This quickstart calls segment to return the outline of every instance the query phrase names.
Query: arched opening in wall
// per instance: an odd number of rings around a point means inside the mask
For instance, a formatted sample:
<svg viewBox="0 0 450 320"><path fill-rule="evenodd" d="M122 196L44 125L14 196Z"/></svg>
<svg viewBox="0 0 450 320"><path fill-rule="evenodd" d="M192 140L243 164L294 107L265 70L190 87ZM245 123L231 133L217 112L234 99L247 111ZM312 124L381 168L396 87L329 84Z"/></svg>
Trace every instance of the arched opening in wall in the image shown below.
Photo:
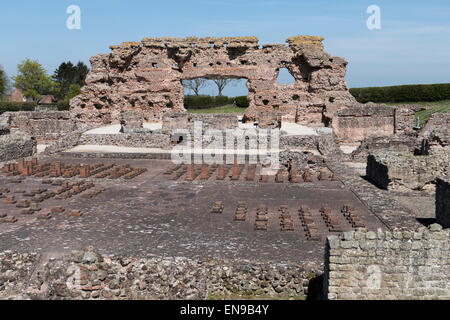
<svg viewBox="0 0 450 320"><path fill-rule="evenodd" d="M184 88L184 106L187 111L191 113L231 113L239 115L244 114L245 110L249 105L248 96L247 79L243 78L207 77L209 78L199 78L182 80L182 84Z"/></svg>
<svg viewBox="0 0 450 320"><path fill-rule="evenodd" d="M283 67L284 68L280 68L278 75L277 80L278 83L286 85L290 85L295 83L295 79L292 75L287 68Z"/></svg>

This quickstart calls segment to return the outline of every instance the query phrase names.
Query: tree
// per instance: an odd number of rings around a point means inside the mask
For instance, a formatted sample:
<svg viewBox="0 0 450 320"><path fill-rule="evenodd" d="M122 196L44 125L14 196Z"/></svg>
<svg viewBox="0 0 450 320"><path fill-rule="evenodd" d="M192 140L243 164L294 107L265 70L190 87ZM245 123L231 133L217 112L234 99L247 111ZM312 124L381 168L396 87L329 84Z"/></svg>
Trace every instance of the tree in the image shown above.
<svg viewBox="0 0 450 320"><path fill-rule="evenodd" d="M80 94L81 94L81 87L77 84L72 84L69 89L68 93L66 95L64 101L67 103L69 103L71 99Z"/></svg>
<svg viewBox="0 0 450 320"><path fill-rule="evenodd" d="M187 80L183 80L182 82L184 87L194 92L195 95L198 96L201 88L204 88L206 85L207 84L206 79L196 78L198 79Z"/></svg>
<svg viewBox="0 0 450 320"><path fill-rule="evenodd" d="M27 59L18 65L18 74L12 77L14 84L15 88L21 89L25 97L29 97L36 101L42 96L40 95L53 94L56 88L55 84L47 74L47 73L40 63L36 60Z"/></svg>
<svg viewBox="0 0 450 320"><path fill-rule="evenodd" d="M6 73L3 69L1 65L0 68L0 98L4 97L8 92L9 90L9 80Z"/></svg>
<svg viewBox="0 0 450 320"><path fill-rule="evenodd" d="M213 81L216 85L218 89L218 95L221 96L224 89L227 85L235 82L237 80L235 79L214 79Z"/></svg>
<svg viewBox="0 0 450 320"><path fill-rule="evenodd" d="M52 78L55 82L59 84L59 91L57 94L57 98L62 99L66 97L70 90L71 85L75 84L79 86L80 88L84 86L86 77L90 69L82 62L78 62L76 66L72 64L73 63L69 61L61 63L59 67L55 71Z"/></svg>

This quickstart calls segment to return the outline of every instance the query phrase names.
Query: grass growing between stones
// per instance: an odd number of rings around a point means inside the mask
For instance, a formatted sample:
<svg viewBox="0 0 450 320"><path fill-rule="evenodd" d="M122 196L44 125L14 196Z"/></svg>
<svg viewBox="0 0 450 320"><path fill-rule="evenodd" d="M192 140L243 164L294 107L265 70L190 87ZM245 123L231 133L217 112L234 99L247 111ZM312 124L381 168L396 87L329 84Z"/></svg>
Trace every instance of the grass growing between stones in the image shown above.
<svg viewBox="0 0 450 320"><path fill-rule="evenodd" d="M403 103L406 104L412 104L421 106L425 108L427 109L416 112L416 118L418 118L421 126L435 113L441 113L450 112L450 100L442 100L444 101L425 102ZM396 106L394 105L404 104L402 103L386 103L387 105L391 105Z"/></svg>
<svg viewBox="0 0 450 320"><path fill-rule="evenodd" d="M188 113L195 114L225 114L223 113L230 114L244 114L246 108L241 108L231 104L224 106L206 109L187 109Z"/></svg>

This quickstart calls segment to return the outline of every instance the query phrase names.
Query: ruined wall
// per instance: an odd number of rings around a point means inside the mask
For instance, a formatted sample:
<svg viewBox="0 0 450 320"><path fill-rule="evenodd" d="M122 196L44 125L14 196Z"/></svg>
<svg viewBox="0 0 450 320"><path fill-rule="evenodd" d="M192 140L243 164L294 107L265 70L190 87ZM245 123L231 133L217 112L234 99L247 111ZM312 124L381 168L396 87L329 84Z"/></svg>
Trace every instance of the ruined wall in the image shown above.
<svg viewBox="0 0 450 320"><path fill-rule="evenodd" d="M19 131L24 132L40 141L49 141L56 140L77 129L77 124L71 117L70 111L56 111L54 112L8 112L4 115L9 117L8 122L10 131L12 132Z"/></svg>
<svg viewBox="0 0 450 320"><path fill-rule="evenodd" d="M421 149L419 154L395 151L379 151L371 155L367 159L366 176L373 182L380 187L386 189L410 189L421 190L425 188L432 190L437 177L448 176L450 173L450 128L440 128L429 133L428 137L422 141Z"/></svg>
<svg viewBox="0 0 450 320"><path fill-rule="evenodd" d="M436 197L436 219L439 224L446 228L450 228L450 176L445 178L437 178Z"/></svg>
<svg viewBox="0 0 450 320"><path fill-rule="evenodd" d="M30 156L36 153L37 144L35 140L26 135L22 133L14 133L12 134L0 135L0 162L5 161L26 157Z"/></svg>
<svg viewBox="0 0 450 320"><path fill-rule="evenodd" d="M170 134L154 133L125 133L123 134L87 134L81 135L77 143L79 145L110 145L127 147L144 148L159 148L168 149L171 147Z"/></svg>
<svg viewBox="0 0 450 320"><path fill-rule="evenodd" d="M364 140L364 138L374 136L392 136L395 132L395 124L394 117L396 108L383 105L378 105L369 103L364 105L360 104L344 109L332 106L327 108L326 115L330 124L333 129L336 136L340 141L351 142L359 142Z"/></svg>
<svg viewBox="0 0 450 320"><path fill-rule="evenodd" d="M229 129L233 129L238 127L238 120L236 114L199 114L177 113L171 113L163 116L163 121L162 127L163 131L169 130L170 131L178 129L193 129L195 122L202 122L202 130L215 129L222 130Z"/></svg>
<svg viewBox="0 0 450 320"><path fill-rule="evenodd" d="M408 231L396 229L392 231L367 232L362 230L347 232L340 237L329 235L325 251L324 288L326 298L334 300L351 299L383 299L392 300L415 299L450 299L450 236L448 228L444 231L440 225L435 224L430 226L429 230L423 227L415 231Z"/></svg>
<svg viewBox="0 0 450 320"><path fill-rule="evenodd" d="M184 39L172 38L145 38L140 42L126 42L118 46L111 46L112 52L108 54L100 54L91 58L92 68L86 79L87 84L82 90L82 94L71 100L71 112L79 121L101 124L118 122L121 110L140 109L145 121L159 120L167 113L185 111L183 104L184 90L181 81L196 78L240 78L247 79L249 106L246 112L246 118L251 120L257 118L260 112L280 112L290 120L305 124L317 124L322 122L322 113L327 105L346 106L352 105L356 102L349 92L345 79L347 61L341 58L331 56L323 50L321 37L298 36L287 39L289 45L271 44L260 46L257 37L214 38L203 38L189 37ZM287 68L295 79L295 84L285 85L276 81L280 68Z"/></svg>
<svg viewBox="0 0 450 320"><path fill-rule="evenodd" d="M240 298L264 297L283 298L304 298L310 278L314 277L314 270L305 265L264 263L242 260L192 259L179 257L171 258L160 258L156 257L138 258L101 255L91 247L83 251L76 251L59 258L52 258L48 261L39 262L44 258L35 253L20 253L8 251L0 253L0 299L117 299L200 299L229 297Z"/></svg>
<svg viewBox="0 0 450 320"><path fill-rule="evenodd" d="M387 152L380 152L374 155L369 155L367 162L366 173L368 179L381 188L386 189L404 191L408 191L408 189L417 190L433 190L433 186L437 177L449 175L450 171L449 153L446 157L421 155L417 156L410 154L400 154L396 152Z"/></svg>
<svg viewBox="0 0 450 320"><path fill-rule="evenodd" d="M372 137L368 137L363 140L360 145L351 155L352 159L359 161L366 161L369 154L376 154L383 151L393 151L398 153L409 154L414 154L416 150L420 150L422 148L421 143L422 142L412 135L402 135L400 136L390 136Z"/></svg>
<svg viewBox="0 0 450 320"><path fill-rule="evenodd" d="M434 113L429 119L423 128L420 133L422 137L423 137L427 138L431 133L437 129L446 128L450 128L450 112L445 112L447 113Z"/></svg>
<svg viewBox="0 0 450 320"><path fill-rule="evenodd" d="M415 112L413 108L406 107L402 106L397 106L395 107L394 116L394 131L396 135L407 134L413 133L413 129L416 124L415 121Z"/></svg>

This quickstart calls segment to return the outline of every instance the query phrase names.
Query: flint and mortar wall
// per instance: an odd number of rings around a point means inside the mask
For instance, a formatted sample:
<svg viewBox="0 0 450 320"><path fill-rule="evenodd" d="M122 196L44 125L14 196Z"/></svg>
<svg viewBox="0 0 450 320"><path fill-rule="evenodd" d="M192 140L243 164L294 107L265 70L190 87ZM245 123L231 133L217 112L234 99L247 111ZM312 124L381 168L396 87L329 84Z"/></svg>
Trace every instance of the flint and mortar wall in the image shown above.
<svg viewBox="0 0 450 320"><path fill-rule="evenodd" d="M402 231L396 228L393 232L388 231L368 232L361 230L344 233L341 237L333 236L328 236L325 252L324 285L324 292L328 299L336 300L347 299L387 299L391 300L404 299L450 299L450 263L449 256L450 240L449 229L444 230L437 224L430 226L430 230L423 228L412 231Z"/></svg>
<svg viewBox="0 0 450 320"><path fill-rule="evenodd" d="M240 261L207 259L200 260L184 258L131 258L99 255L92 247L85 250L74 252L61 258L51 259L43 265L38 264L41 258L39 254L16 253L11 251L0 253L0 299L18 299L22 298L41 299L195 299L216 298L224 296L245 297L263 296L268 297L303 297L310 278L314 277L314 273L297 264L278 264L239 260Z"/></svg>

